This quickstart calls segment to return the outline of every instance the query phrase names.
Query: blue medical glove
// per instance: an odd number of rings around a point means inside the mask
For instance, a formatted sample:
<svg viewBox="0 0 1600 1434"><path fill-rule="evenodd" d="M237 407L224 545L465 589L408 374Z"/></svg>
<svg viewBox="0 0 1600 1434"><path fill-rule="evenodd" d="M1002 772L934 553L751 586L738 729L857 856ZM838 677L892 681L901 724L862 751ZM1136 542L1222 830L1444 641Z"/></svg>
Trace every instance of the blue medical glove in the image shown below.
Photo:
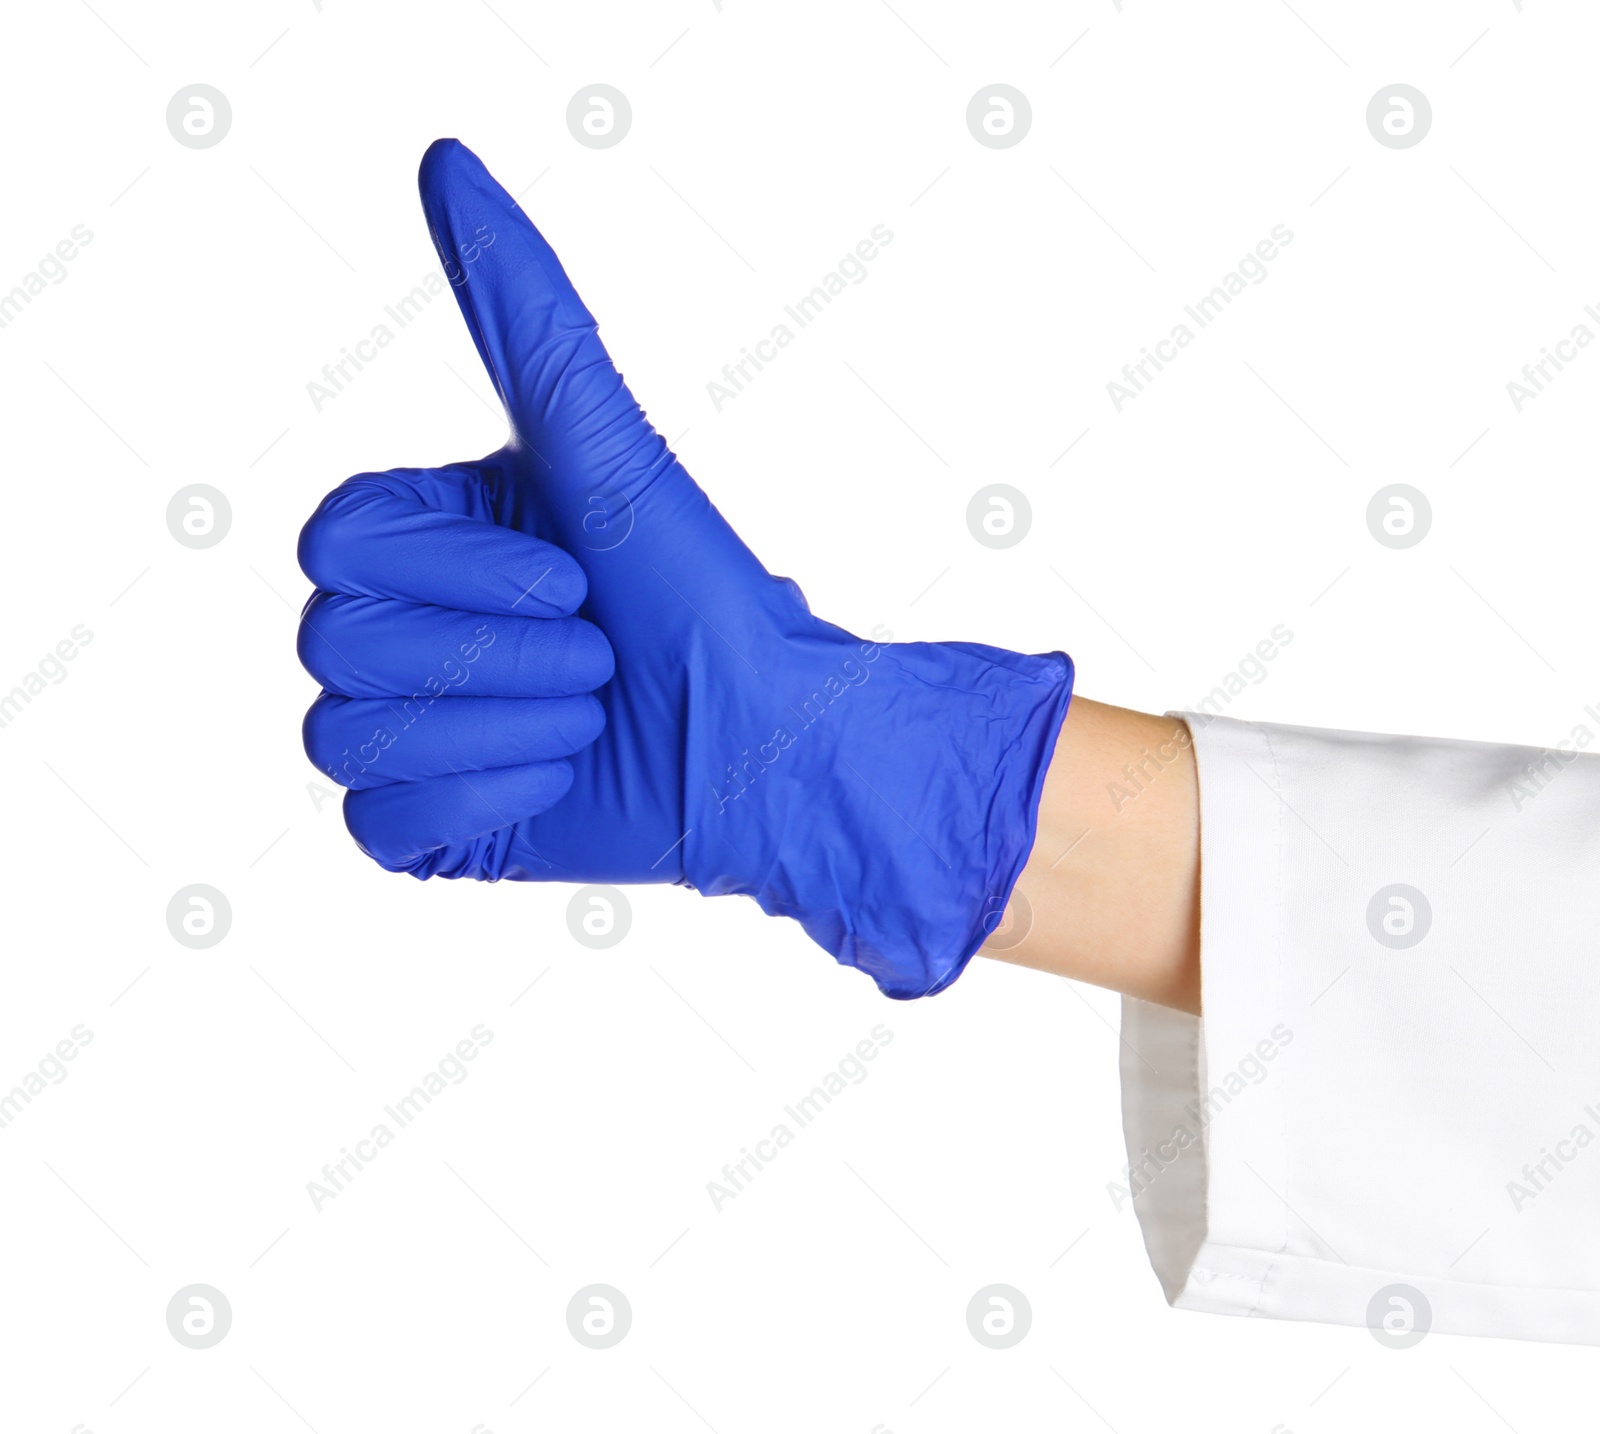
<svg viewBox="0 0 1600 1434"><path fill-rule="evenodd" d="M619 883L676 882L710 895L748 894L769 914L791 916L840 962L868 972L887 995L904 999L943 990L996 926L1031 849L1042 783L1070 697L1073 666L1064 654L1028 656L970 643L894 643L861 638L812 615L796 583L766 573L649 424L597 337L597 326L542 237L469 149L441 140L426 153L419 174L425 218L465 318L512 425L511 441L493 456L438 477L364 475L334 492L305 529L301 559L313 581L340 593L339 553L357 549L368 592L478 613L511 613L506 601L555 560L548 548L526 563L508 545L533 539L572 554L588 581L581 614L609 638L616 674L598 693L605 728L568 758L572 787L551 804L550 777L520 776L550 763L511 766L517 741L488 731L475 757L459 723L449 749L459 776L419 769L401 785L350 791L344 804L352 834L382 866L416 875ZM385 507L342 501L342 494L397 482L413 490L423 520L432 506L506 526L502 565L487 565L458 593L451 563L433 564L422 599L415 596L428 545ZM600 670L581 620L551 616L517 631L512 657L483 672L526 702L567 699ZM393 637L396 669L410 674L448 623L406 620ZM473 791L483 796L477 834L462 840ZM551 614L572 597L563 585Z"/></svg>
<svg viewBox="0 0 1600 1434"><path fill-rule="evenodd" d="M584 571L567 553L514 527L507 499L484 471L471 464L436 470L403 470L352 477L324 500L302 534L299 561L318 589L306 606L298 634L299 658L324 689L305 716L303 739L311 761L346 788L345 817L360 844L386 866L395 849L440 849L471 842L491 826L546 810L568 790L574 774L565 757L588 745L605 726L604 706L590 693L613 675L612 648L598 628L574 615L588 590Z"/></svg>

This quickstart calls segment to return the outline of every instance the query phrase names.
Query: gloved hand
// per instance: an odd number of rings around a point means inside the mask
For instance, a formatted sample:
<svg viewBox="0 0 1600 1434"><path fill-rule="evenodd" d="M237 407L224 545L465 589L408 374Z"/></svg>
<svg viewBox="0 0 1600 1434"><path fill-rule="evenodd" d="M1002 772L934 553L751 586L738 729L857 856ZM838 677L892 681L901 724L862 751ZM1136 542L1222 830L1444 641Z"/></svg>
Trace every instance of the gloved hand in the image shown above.
<svg viewBox="0 0 1600 1434"><path fill-rule="evenodd" d="M419 173L424 212L447 276L513 428L508 445L475 465L353 478L325 500L301 535L301 565L319 588L366 599L316 598L301 655L328 690L356 697L408 693L442 650L482 629L493 634L459 692L433 706L472 711L437 725L411 755L403 732L373 766L399 782L369 787L360 772L344 804L352 835L383 867L416 875L619 883L676 882L710 895L749 894L770 914L790 916L842 963L864 970L893 998L931 994L952 982L997 923L1031 849L1039 793L1070 696L1073 666L1064 654L1026 656L974 644L868 641L812 616L796 583L766 573L649 424L599 341L596 324L542 237L470 150L447 139L429 147ZM307 751L341 780L338 753L355 719L323 697L307 719ZM320 643L358 645L359 682ZM610 639L615 677L594 627L565 615L582 598L581 613ZM603 731L587 702L575 694L602 683Z"/></svg>

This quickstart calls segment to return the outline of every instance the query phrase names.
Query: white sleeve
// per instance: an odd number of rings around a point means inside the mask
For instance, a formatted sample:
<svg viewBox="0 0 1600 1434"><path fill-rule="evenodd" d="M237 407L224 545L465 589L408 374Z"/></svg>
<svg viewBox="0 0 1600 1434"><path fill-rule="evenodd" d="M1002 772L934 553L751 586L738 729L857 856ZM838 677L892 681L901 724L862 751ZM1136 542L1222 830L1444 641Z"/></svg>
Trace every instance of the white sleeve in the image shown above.
<svg viewBox="0 0 1600 1434"><path fill-rule="evenodd" d="M1126 998L1123 1005L1122 1108L1130 1164L1111 1199L1137 1212L1151 1262L1173 1306L1229 1314L1369 1325L1385 1342L1414 1342L1425 1330L1600 1344L1600 755L1584 754L1589 727L1556 750L1252 724L1184 713L1195 736L1201 803L1202 1018Z"/></svg>

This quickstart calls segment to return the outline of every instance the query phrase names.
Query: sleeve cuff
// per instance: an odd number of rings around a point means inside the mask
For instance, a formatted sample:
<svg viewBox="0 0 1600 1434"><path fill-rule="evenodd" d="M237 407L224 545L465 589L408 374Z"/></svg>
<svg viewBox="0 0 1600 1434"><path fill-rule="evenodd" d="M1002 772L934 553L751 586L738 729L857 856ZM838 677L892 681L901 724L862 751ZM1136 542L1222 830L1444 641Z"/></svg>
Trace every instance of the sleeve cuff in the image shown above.
<svg viewBox="0 0 1600 1434"><path fill-rule="evenodd" d="M1121 1074L1128 1167L1111 1201L1135 1214L1166 1299L1178 1309L1368 1326L1383 1343L1410 1330L1600 1344L1600 1251L1592 1237L1592 1212L1600 1202L1600 1052L1592 1034L1600 994L1591 950L1600 907L1600 756L1566 754L1529 801L1527 773L1552 754L1521 748L1277 727L1183 713L1196 738L1202 830L1202 1017L1124 998ZM1400 936L1384 940L1385 893L1393 887L1425 896L1427 939L1412 940L1404 913L1393 918Z"/></svg>

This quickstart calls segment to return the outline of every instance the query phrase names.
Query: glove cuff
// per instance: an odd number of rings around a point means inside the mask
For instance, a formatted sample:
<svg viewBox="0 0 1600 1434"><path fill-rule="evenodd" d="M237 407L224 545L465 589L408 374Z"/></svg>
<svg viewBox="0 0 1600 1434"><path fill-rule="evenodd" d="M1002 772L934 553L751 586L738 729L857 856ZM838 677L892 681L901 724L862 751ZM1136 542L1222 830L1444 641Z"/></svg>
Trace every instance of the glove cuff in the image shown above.
<svg viewBox="0 0 1600 1434"><path fill-rule="evenodd" d="M749 716L733 730L774 731L770 741L741 751L739 764L714 777L691 764L688 791L701 799L683 848L685 881L707 895L741 894L753 897L768 915L791 917L842 964L865 971L890 998L910 999L940 991L952 983L998 925L1032 848L1043 783L1071 695L1073 666L1066 654L1023 655L974 644L874 644L821 628L807 639L806 682L782 710L779 728ZM724 724L689 751L713 750Z"/></svg>
<svg viewBox="0 0 1600 1434"><path fill-rule="evenodd" d="M945 907L956 919L938 929L919 925L915 947L900 951L888 971L871 971L885 995L902 1000L937 994L952 984L1000 924L1034 844L1043 787L1070 702L1075 670L1067 653L1021 655L976 645L951 643L940 648L988 664L993 675L975 693L976 708L952 708L949 721L966 725L977 741L962 741L963 733L951 731L952 744L962 750L981 820L970 836L970 851L944 853L961 877L954 900Z"/></svg>

